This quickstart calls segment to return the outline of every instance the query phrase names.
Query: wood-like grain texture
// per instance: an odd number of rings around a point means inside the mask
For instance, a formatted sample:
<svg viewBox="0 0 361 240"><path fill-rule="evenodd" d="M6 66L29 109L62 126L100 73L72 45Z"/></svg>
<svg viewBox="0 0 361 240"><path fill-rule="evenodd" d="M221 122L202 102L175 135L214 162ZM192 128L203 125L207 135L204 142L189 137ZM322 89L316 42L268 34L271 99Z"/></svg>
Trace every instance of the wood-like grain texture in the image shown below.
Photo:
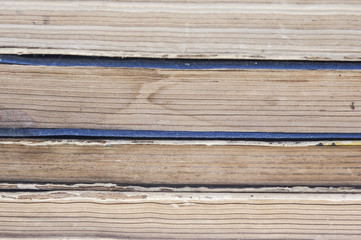
<svg viewBox="0 0 361 240"><path fill-rule="evenodd" d="M361 4L359 0L348 0L342 1L330 0L326 1L320 0L259 0L255 1L247 0L230 1L226 0L127 1L103 0L62 1L40 0L25 1L21 0L1 0L0 5L0 53L15 54L64 54L133 57L219 58L254 59L296 59L319 60L361 60Z"/></svg>
<svg viewBox="0 0 361 240"><path fill-rule="evenodd" d="M52 67L0 65L0 128L80 128L103 129L156 130L194 131L284 132L361 132L361 71L261 70L179 70L76 67Z"/></svg>
<svg viewBox="0 0 361 240"><path fill-rule="evenodd" d="M199 144L175 144L167 142L160 142L152 143L148 141L134 143L130 141L120 142L66 141L62 142L52 141L18 141L5 139L0 142L0 181L5 182L60 183L113 183L131 185L157 184L166 185L203 185L270 186L361 186L361 146L257 146L237 144L217 144L213 145Z"/></svg>
<svg viewBox="0 0 361 240"><path fill-rule="evenodd" d="M85 192L60 191L40 193L0 193L0 210L1 214L0 235L2 239L6 238L87 239L203 239L335 239L359 239L361 232L361 196L357 194L247 194L185 193L147 193Z"/></svg>

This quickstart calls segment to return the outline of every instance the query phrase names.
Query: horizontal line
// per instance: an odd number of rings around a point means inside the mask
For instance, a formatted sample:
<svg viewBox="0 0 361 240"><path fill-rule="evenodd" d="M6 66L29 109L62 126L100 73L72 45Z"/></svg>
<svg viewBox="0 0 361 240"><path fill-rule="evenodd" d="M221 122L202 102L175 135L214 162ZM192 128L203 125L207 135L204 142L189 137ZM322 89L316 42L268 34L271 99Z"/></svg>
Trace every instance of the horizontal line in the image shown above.
<svg viewBox="0 0 361 240"><path fill-rule="evenodd" d="M158 212L154 211L144 211L140 208L141 211L135 211L138 209L132 209L132 212L120 211L110 212L88 211L62 211L60 212L54 211L52 217L57 218L83 218L106 219L123 219L118 217L109 217L113 215L118 216L132 215L135 216L137 215L156 216L184 216L182 217L190 216L194 216L198 213L185 213L186 211L181 212L183 213L175 212L170 212L173 210L166 209L163 211ZM248 214L254 216L270 216L274 215L278 216L289 215L296 217L297 216L312 216L314 220L314 213L311 212L314 210L309 210L310 213L298 212L296 208L295 211L290 211L289 209L275 210L275 212L271 213L269 211L266 213L260 213L256 209L253 213L249 209L238 211L236 211L240 209L232 209L232 213L221 208L222 212L218 210L218 213L210 213L206 212L201 214L201 216L236 216ZM32 211L31 214L33 215L19 215L22 213L18 211L5 211L1 210L0 212L3 214L12 214L10 215L4 215L0 216L0 218L17 218L19 217L27 219L32 218L48 218L49 211ZM330 209L326 209L326 213L322 213L318 212L316 216L347 217L352 216L359 217L359 214L350 214L348 210L347 213L341 214L331 213L327 213ZM43 214L45 216L38 216ZM343 212L338 210L337 212ZM65 215L58 215L63 214Z"/></svg>
<svg viewBox="0 0 361 240"><path fill-rule="evenodd" d="M85 129L63 128L50 128L46 129L40 128L0 128L0 137L73 137L96 138L135 138L158 139L218 139L241 140L361 140L361 133L293 133L271 132L233 132L215 131L211 132L207 131L168 131L146 130L118 130L96 129Z"/></svg>
<svg viewBox="0 0 361 240"><path fill-rule="evenodd" d="M315 70L361 70L361 62L322 61L295 61L273 60L224 60L216 59L210 60L190 59L168 59L134 58L122 58L102 57L80 56L52 55L24 55L20 56L14 55L0 55L0 63L5 64L33 65L42 66L57 66L61 67L70 66L86 66L109 67L147 68L174 69L259 69L285 69L290 70L294 69Z"/></svg>
<svg viewBox="0 0 361 240"><path fill-rule="evenodd" d="M29 234L29 231L33 237L36 232L43 232L47 233L46 237L49 236L48 233L53 232L57 233L64 232L61 236L73 236L68 233L73 232L79 233L84 232L91 236L94 236L91 234L95 234L98 238L100 233L108 234L103 237L116 239L120 234L120 237L124 237L124 234L131 234L136 235L136 239L169 239L170 234L176 235L205 235L207 234L203 232L193 232L187 231L171 233L162 231L157 232L145 231L136 231L138 232L130 231L116 231L106 230L77 229L75 230L63 227L65 229L55 230L50 228L49 230L44 230L42 229L38 230L29 229L25 234ZM302 235L311 235L318 236L322 235L329 236L359 236L359 233L349 233L341 232L342 230L338 233L329 233L329 230L324 232L310 233L306 232ZM248 235L263 236L265 233L259 233L259 229L257 232L230 232L228 231L224 232L208 233L207 235L217 234L217 235L224 234L228 237L230 235ZM291 232L287 231L281 231L277 232L267 232L266 235L276 235L278 240L280 235L286 235L288 240L290 235L300 235L300 233ZM13 229L9 230L5 229L6 230L2 230L1 237L7 237L6 232L10 232L9 236L12 238L14 237L14 232L19 232L24 236L24 229ZM168 235L166 238L160 238L160 236L152 237L139 237L139 233L146 234L159 234ZM197 238L195 239L216 239L214 238ZM174 237L171 239L183 239L185 238ZM38 237L41 237L40 233ZM13 227L18 227L17 225ZM316 231L320 229L315 229ZM305 231L308 229L304 229ZM190 238L193 239L194 237Z"/></svg>

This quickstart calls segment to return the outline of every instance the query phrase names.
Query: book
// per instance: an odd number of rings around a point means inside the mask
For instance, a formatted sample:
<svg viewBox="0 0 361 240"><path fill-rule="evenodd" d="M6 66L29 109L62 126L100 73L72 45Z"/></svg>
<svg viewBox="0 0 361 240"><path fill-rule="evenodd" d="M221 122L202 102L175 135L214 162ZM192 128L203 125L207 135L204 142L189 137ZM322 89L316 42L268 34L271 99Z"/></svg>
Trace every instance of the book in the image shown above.
<svg viewBox="0 0 361 240"><path fill-rule="evenodd" d="M2 139L0 143L1 153L0 162L1 166L0 171L1 178L3 182L63 183L71 184L84 183L110 183L128 185L191 186L269 186L289 187L296 186L325 186L332 187L353 186L358 187L361 180L360 142L272 142L216 141L152 140L75 140L57 139L53 140L19 139Z"/></svg>
<svg viewBox="0 0 361 240"><path fill-rule="evenodd" d="M360 216L360 194L319 194L305 193L301 194L281 193L192 193L166 192L122 192L74 191L24 192L2 192L0 196L0 211L3 212L0 228L0 238L43 238L62 239L66 238L99 239L115 239L119 238L144 239L178 238L185 239L239 239L243 238L252 239L315 239L319 238L328 239L358 239L361 233L359 226Z"/></svg>
<svg viewBox="0 0 361 240"><path fill-rule="evenodd" d="M2 64L0 68L0 96L1 100L0 117L0 128L60 128L105 129L217 132L331 133L361 133L360 109L361 89L361 72L357 70L259 70L183 70L127 68L33 66L9 65Z"/></svg>
<svg viewBox="0 0 361 240"><path fill-rule="evenodd" d="M24 0L11 1L4 0L0 1L0 54L43 54L133 57L168 58L243 59L329 60L360 61L361 51L360 33L361 25L359 20L361 8L360 2L356 0L340 1L269 0L265 1L240 0L236 1L212 0L141 1L89 0L76 1L70 0L63 1L39 0L28 1Z"/></svg>

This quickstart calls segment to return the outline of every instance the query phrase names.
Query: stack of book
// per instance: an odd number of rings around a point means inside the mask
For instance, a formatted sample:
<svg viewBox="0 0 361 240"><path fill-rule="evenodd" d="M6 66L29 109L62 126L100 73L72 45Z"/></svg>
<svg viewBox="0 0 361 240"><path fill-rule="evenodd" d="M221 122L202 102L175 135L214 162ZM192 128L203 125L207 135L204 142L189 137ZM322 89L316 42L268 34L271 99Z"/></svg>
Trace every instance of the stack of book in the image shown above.
<svg viewBox="0 0 361 240"><path fill-rule="evenodd" d="M156 1L120 0L49 0L19 1L0 0L0 238L65 239L306 239L359 239L361 227L361 2L357 0L337 1L307 0L234 0L160 0Z"/></svg>

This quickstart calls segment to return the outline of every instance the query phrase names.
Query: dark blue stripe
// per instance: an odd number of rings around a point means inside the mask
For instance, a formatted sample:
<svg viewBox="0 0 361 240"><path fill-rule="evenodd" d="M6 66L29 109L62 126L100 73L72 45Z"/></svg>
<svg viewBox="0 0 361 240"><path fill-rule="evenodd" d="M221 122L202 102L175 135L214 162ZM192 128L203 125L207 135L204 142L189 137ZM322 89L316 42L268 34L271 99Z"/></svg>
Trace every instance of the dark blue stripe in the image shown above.
<svg viewBox="0 0 361 240"><path fill-rule="evenodd" d="M111 130L89 129L32 129L18 129L0 128L0 136L3 137L77 137L92 138L96 137L101 138L141 138L164 139L218 139L241 140L317 140L321 139L326 140L339 140L343 139L356 140L361 140L361 133L278 133L256 132L209 132L187 131L161 131L139 130Z"/></svg>
<svg viewBox="0 0 361 240"><path fill-rule="evenodd" d="M295 61L247 60L211 60L189 59L164 59L130 58L89 57L81 56L59 56L47 55L43 56L39 55L24 55L20 56L14 55L0 55L0 63L7 64L35 65L50 66L86 66L109 67L121 67L144 68L180 69L283 69L332 70L361 70L361 62L346 62L324 61Z"/></svg>

